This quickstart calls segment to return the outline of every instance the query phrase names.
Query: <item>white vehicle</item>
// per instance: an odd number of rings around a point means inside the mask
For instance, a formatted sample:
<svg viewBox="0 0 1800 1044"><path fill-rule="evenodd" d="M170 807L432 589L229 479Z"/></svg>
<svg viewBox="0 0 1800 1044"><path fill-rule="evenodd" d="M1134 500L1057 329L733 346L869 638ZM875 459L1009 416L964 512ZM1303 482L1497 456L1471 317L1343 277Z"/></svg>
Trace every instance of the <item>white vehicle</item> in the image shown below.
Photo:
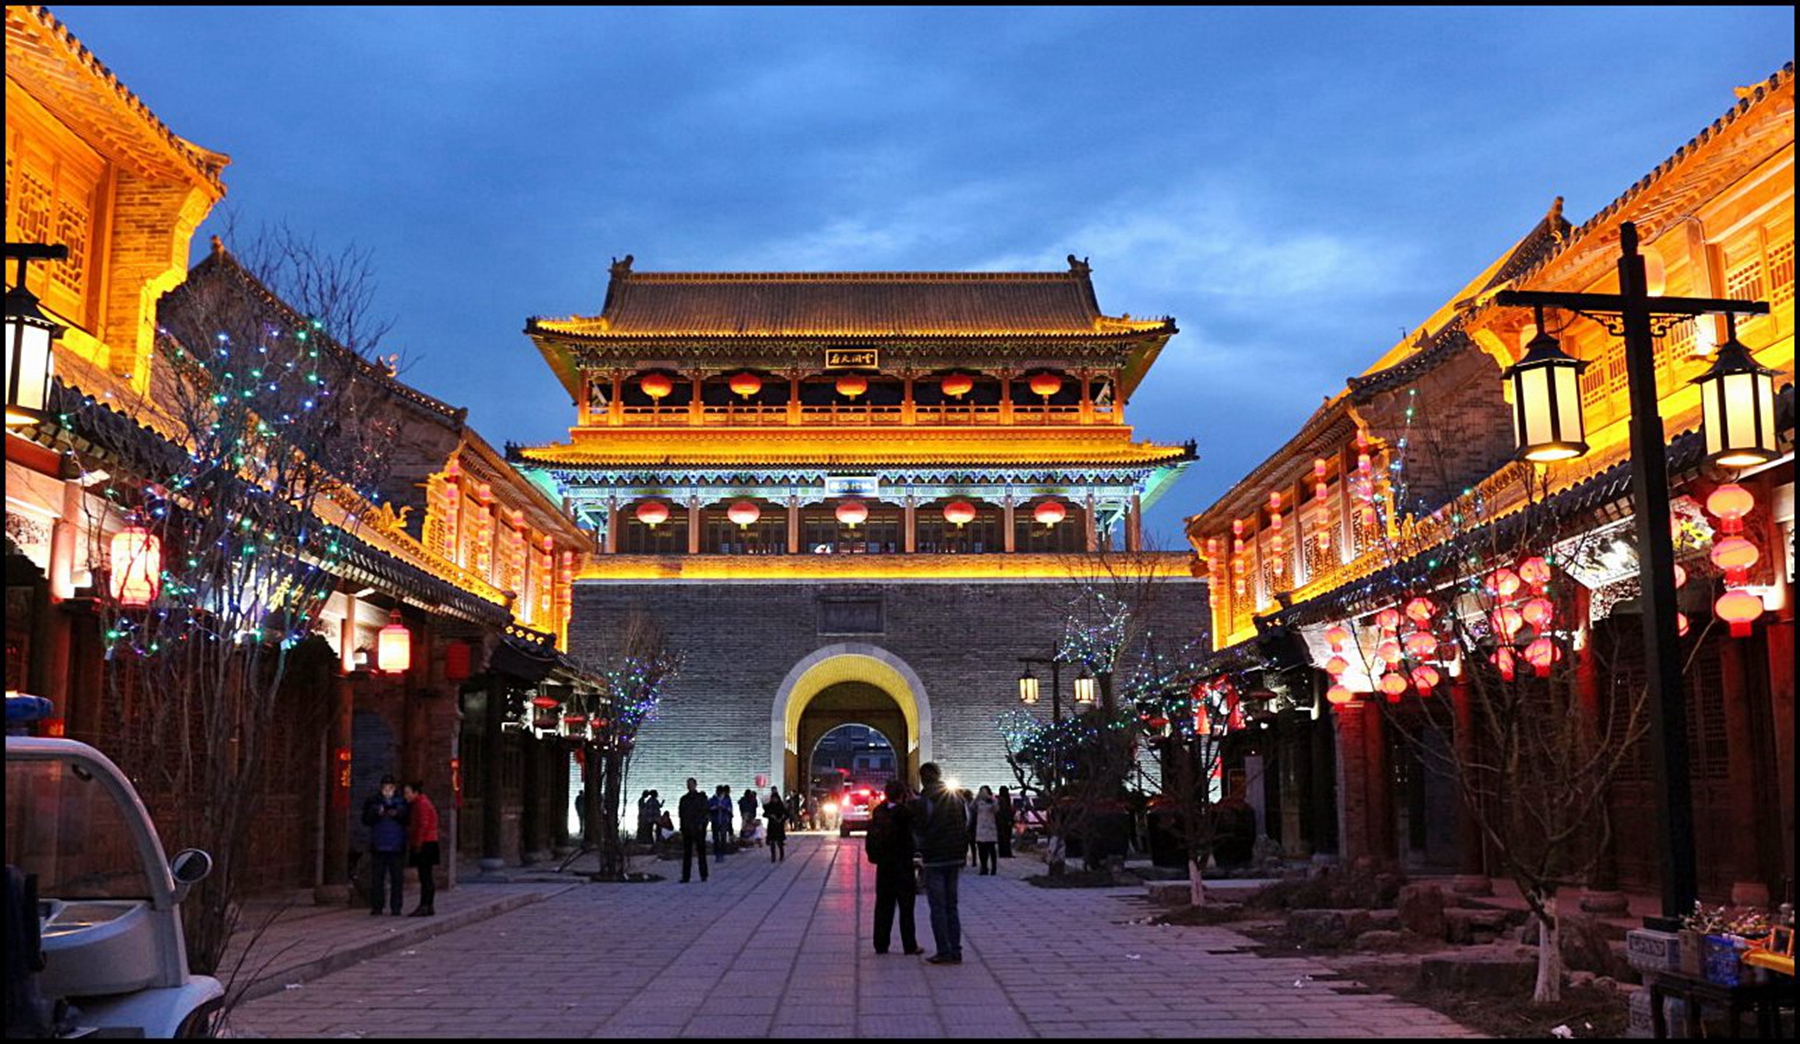
<svg viewBox="0 0 1800 1044"><path fill-rule="evenodd" d="M179 852L170 865L147 811L130 782L106 756L83 742L10 735L6 736L5 831L6 836L9 1012L6 1036L81 1035L169 1037L210 1035L224 995L217 979L189 974L178 904L212 870L211 856L195 848ZM48 700L7 694L8 729L46 714ZM20 905L37 904L35 923Z"/></svg>

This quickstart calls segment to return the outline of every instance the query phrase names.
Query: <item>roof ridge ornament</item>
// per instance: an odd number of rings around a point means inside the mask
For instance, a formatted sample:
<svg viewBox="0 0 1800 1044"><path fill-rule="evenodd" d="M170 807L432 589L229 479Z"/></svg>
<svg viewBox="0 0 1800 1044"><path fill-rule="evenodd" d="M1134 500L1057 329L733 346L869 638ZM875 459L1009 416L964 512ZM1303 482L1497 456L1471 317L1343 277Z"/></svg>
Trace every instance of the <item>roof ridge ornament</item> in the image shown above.
<svg viewBox="0 0 1800 1044"><path fill-rule="evenodd" d="M623 259L613 257L610 269L610 274L615 279L630 275L635 258L633 254L626 254Z"/></svg>
<svg viewBox="0 0 1800 1044"><path fill-rule="evenodd" d="M1071 252L1067 257L1071 274L1085 278L1091 274L1091 267L1089 263L1089 258L1085 257L1079 259Z"/></svg>

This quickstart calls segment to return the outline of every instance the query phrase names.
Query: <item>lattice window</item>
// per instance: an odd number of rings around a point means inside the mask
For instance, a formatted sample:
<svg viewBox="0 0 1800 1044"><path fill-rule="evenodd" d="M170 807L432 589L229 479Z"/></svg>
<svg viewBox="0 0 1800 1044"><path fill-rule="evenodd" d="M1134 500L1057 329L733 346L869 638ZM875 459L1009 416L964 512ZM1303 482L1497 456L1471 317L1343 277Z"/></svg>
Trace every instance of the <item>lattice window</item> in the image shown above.
<svg viewBox="0 0 1800 1044"><path fill-rule="evenodd" d="M9 210L14 228L9 233L9 238L19 241L33 243L52 243L52 229L53 191L49 179L40 171L22 164L17 171L15 192L18 202Z"/></svg>
<svg viewBox="0 0 1800 1044"><path fill-rule="evenodd" d="M57 201L56 237L53 241L68 246L68 258L49 265L51 279L70 294L78 298L85 294L86 258L91 214L87 205L66 195Z"/></svg>
<svg viewBox="0 0 1800 1044"><path fill-rule="evenodd" d="M1733 256L1725 276L1726 298L1742 300L1761 300L1764 296L1764 282L1763 261L1759 251L1753 251L1741 258Z"/></svg>
<svg viewBox="0 0 1800 1044"><path fill-rule="evenodd" d="M1794 295L1794 239L1790 236L1784 240L1773 243L1768 250L1768 267L1771 286L1769 296L1772 307L1779 308L1791 305Z"/></svg>

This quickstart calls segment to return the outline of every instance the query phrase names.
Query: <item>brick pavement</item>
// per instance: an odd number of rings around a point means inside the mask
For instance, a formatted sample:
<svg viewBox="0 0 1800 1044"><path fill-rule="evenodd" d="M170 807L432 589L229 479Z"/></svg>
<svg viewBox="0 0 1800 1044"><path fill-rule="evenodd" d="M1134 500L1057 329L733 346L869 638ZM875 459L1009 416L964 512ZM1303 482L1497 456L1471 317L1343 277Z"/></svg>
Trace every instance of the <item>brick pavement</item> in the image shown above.
<svg viewBox="0 0 1800 1044"><path fill-rule="evenodd" d="M1158 927L1130 922L1143 918L1140 890L1040 890L1017 879L1042 867L1033 860L1011 859L999 877L963 876L964 965L939 967L899 954L875 955L869 937L874 878L857 841L803 835L791 841L787 863L772 867L760 850L734 854L706 882L581 886L244 1005L233 1015L234 1032L275 1036L640 1036L748 1037L937 1036L1003 1037L1474 1036L1442 1015L1383 996L1335 992L1326 966L1305 958L1265 959L1241 952L1249 940L1224 928ZM932 949L924 897L917 907L922 946Z"/></svg>

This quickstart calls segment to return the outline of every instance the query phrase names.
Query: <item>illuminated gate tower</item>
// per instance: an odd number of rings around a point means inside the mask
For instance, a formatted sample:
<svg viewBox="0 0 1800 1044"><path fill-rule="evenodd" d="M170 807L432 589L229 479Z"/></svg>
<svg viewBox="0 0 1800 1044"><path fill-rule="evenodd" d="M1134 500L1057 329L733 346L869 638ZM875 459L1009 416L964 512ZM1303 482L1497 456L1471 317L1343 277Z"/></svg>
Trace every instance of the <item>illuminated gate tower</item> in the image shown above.
<svg viewBox="0 0 1800 1044"><path fill-rule="evenodd" d="M1050 656L1063 633L1063 606L1086 553L1107 546L1139 551L1140 514L1194 458L1194 447L1133 442L1123 405L1176 329L1174 322L1101 315L1084 261L1054 273L635 273L630 256L615 264L599 316L530 320L526 329L578 407L570 442L510 450L514 462L557 491L598 534L599 552L578 577L569 637L573 652L596 651L633 606L653 612L685 659L682 675L638 744L630 787L678 793L686 775L739 792L759 778L802 787L816 741L838 724L869 724L891 740L909 777L928 759L968 786L1013 784L993 717L1018 705L1019 656ZM1157 557L1178 596L1167 599L1172 628L1190 629L1206 618L1203 585L1190 577L1182 554Z"/></svg>

